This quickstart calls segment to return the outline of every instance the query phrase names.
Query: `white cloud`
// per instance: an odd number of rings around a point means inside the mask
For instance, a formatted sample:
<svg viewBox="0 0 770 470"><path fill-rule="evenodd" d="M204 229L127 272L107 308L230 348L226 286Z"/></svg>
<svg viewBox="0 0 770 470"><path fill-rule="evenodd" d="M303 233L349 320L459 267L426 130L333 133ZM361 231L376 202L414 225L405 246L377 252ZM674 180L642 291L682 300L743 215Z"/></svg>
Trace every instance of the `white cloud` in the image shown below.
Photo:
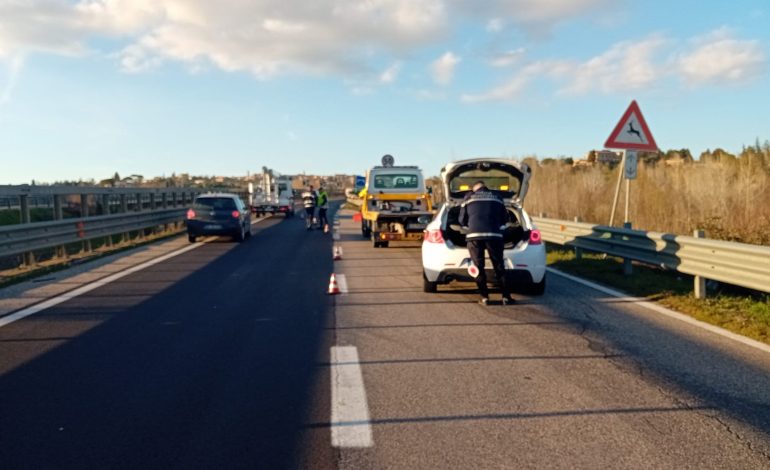
<svg viewBox="0 0 770 470"><path fill-rule="evenodd" d="M486 30L491 33L497 33L501 31L505 28L505 21L501 18L493 18L487 22Z"/></svg>
<svg viewBox="0 0 770 470"><path fill-rule="evenodd" d="M708 84L725 84L743 82L757 78L766 71L768 60L758 41L734 39L726 29L720 29L702 37L697 37L685 43L692 44L688 50L682 42L654 33L640 40L618 42L604 52L587 60L561 59L541 60L523 64L514 70L513 75L500 85L484 92L464 95L461 100L468 103L517 100L532 84L545 82L555 87L555 95L573 96L594 93L608 94L650 89L660 85L667 80L675 79L692 86ZM489 65L498 67L516 65L520 63L524 52L513 51L501 55L491 60Z"/></svg>
<svg viewBox="0 0 770 470"><path fill-rule="evenodd" d="M729 30L722 28L702 37L693 40L694 48L680 56L677 62L678 70L684 81L690 85L711 84L723 84L748 81L757 78L765 71L767 64L767 57L758 40L739 40L733 38Z"/></svg>
<svg viewBox="0 0 770 470"><path fill-rule="evenodd" d="M73 55L88 53L88 40L99 37L118 38L127 42L119 56L122 68L134 72L144 70L163 61L177 61L185 63L208 63L228 71L247 71L264 78L283 73L332 74L347 76L372 75L375 56L383 55L396 58L410 50L433 42L447 32L448 20L444 0L427 0L416 2L409 0L316 0L312 2L288 2L281 0L223 0L215 2L208 0L29 0L21 2L0 2L0 16L4 24L0 31L0 56L9 56L21 50L34 50Z"/></svg>
<svg viewBox="0 0 770 470"><path fill-rule="evenodd" d="M394 83L398 76L402 67L401 63L397 62L390 66L383 72L381 74L379 78L380 83L386 84L390 84Z"/></svg>
<svg viewBox="0 0 770 470"><path fill-rule="evenodd" d="M524 48L520 48L508 51L498 54L494 57L489 60L489 64L493 67L497 67L501 68L506 67L510 67L518 63L522 60L524 55L526 51Z"/></svg>
<svg viewBox="0 0 770 470"><path fill-rule="evenodd" d="M531 32L538 33L550 30L555 24L577 17L588 15L612 6L615 2L611 0L487 0L483 1L473 0L446 0L449 4L462 13L483 18L494 18L486 24L490 32L500 31L495 27L502 27L508 23L513 23L524 27Z"/></svg>
<svg viewBox="0 0 770 470"><path fill-rule="evenodd" d="M451 83L457 66L461 61L461 58L451 52L447 52L431 63L431 70L434 81L439 84L444 85Z"/></svg>
<svg viewBox="0 0 770 470"><path fill-rule="evenodd" d="M140 0L1 0L0 10L3 26L0 30L0 56L10 56L20 51L42 51L59 54L80 55L96 52L89 49L94 39L105 37L121 41L120 51L97 51L117 58L125 71L139 72L167 62L180 62L195 71L209 64L227 71L247 71L262 79L287 73L338 75L346 78L371 79L379 75L374 65L384 60L402 60L417 48L434 45L451 34L453 28L471 18L495 32L513 24L548 29L555 23L586 14L595 8L608 4L611 0L493 0L482 2L467 0L315 0L311 2L288 2L284 0Z"/></svg>
<svg viewBox="0 0 770 470"><path fill-rule="evenodd" d="M650 86L665 74L662 65L656 61L657 55L669 41L656 33L644 39L639 41L627 41L615 44L609 50L587 61L565 69L564 77L568 83L558 92L567 94L580 95L595 91L606 93L622 91L636 90Z"/></svg>

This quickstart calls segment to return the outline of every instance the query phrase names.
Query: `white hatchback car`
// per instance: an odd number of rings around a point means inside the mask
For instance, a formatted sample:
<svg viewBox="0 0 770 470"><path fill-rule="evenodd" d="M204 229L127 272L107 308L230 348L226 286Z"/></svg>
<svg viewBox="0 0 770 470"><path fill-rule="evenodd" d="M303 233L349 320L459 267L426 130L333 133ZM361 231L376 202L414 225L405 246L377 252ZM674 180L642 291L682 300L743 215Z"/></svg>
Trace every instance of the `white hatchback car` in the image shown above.
<svg viewBox="0 0 770 470"><path fill-rule="evenodd" d="M507 159L477 158L448 163L442 170L441 175L446 201L426 228L422 248L424 292L436 292L438 284L446 284L452 281L474 281L468 271L471 261L465 238L458 221L461 203L475 181L483 180L487 187L503 199L509 212L509 221L504 232L504 262L509 285L512 291L541 296L545 289L546 258L545 247L541 235L522 206L532 171L527 164ZM486 278L496 283L496 276L487 255L485 266Z"/></svg>

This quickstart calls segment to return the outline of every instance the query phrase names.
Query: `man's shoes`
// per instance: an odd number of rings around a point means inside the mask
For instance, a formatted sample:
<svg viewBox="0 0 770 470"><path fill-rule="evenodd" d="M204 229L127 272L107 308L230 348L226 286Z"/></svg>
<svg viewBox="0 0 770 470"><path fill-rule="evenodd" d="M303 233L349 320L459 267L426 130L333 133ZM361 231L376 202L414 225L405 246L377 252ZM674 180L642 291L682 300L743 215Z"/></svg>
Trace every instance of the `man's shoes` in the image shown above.
<svg viewBox="0 0 770 470"><path fill-rule="evenodd" d="M508 305L515 304L516 301L513 298L509 297L503 297L502 300L502 305Z"/></svg>
<svg viewBox="0 0 770 470"><path fill-rule="evenodd" d="M489 302L489 299L484 297L480 299L479 300L478 302L480 305L487 306Z"/></svg>

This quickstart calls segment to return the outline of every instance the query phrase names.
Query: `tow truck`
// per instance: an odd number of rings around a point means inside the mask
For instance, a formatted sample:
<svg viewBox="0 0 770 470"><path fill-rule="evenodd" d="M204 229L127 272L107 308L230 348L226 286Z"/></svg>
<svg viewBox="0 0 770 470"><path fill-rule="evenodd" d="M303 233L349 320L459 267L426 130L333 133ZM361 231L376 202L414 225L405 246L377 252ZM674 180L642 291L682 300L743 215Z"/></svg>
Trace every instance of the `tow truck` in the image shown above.
<svg viewBox="0 0 770 470"><path fill-rule="evenodd" d="M360 194L362 198L361 213L361 228L363 237L372 239L373 248L388 247L390 241L421 241L424 229L433 217L433 212L430 195L426 189L422 171L416 166L394 166L394 159L390 154L382 157L381 166L375 166L367 171L365 187Z"/></svg>

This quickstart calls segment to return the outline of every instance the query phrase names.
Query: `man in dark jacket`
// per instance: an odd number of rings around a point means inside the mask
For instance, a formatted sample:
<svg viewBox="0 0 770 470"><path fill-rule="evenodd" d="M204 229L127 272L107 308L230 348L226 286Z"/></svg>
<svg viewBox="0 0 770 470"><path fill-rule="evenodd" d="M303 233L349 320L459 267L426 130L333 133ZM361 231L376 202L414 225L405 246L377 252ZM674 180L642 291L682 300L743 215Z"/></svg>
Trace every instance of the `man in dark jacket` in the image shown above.
<svg viewBox="0 0 770 470"><path fill-rule="evenodd" d="M503 230L508 220L508 213L503 201L494 193L486 187L483 181L477 181L473 186L473 191L466 195L460 209L459 222L464 228L468 250L478 273L475 278L481 297L479 302L484 305L488 305L489 297L485 268L485 262L484 249L487 251L500 286L503 298L502 302L504 306L514 302L510 295L506 280L503 256L504 245L503 236ZM469 272L473 275L475 270L471 268Z"/></svg>

